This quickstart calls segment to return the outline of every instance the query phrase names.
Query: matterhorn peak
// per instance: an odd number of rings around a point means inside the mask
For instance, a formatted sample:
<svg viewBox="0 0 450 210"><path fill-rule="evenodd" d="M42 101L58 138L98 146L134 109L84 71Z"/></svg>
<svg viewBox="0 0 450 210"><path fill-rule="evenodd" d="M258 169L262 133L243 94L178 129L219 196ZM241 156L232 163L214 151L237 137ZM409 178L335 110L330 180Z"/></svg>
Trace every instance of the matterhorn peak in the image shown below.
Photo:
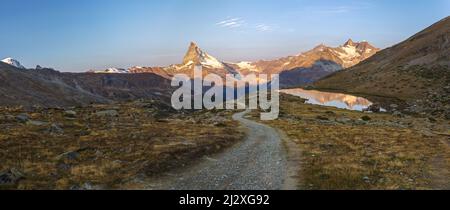
<svg viewBox="0 0 450 210"><path fill-rule="evenodd" d="M343 45L346 46L354 46L355 44L353 40L351 39L350 39Z"/></svg>
<svg viewBox="0 0 450 210"><path fill-rule="evenodd" d="M24 66L20 64L20 62L12 58L8 57L9 58L6 58L0 61L7 64L8 64L17 68L24 69L26 68Z"/></svg>
<svg viewBox="0 0 450 210"><path fill-rule="evenodd" d="M186 64L192 62L196 64L199 64L200 62L200 60L199 60L203 53L202 51L195 42L191 42L188 50L183 60L183 64Z"/></svg>
<svg viewBox="0 0 450 210"><path fill-rule="evenodd" d="M190 47L194 48L198 48L198 46L195 42L191 41L190 43Z"/></svg>
<svg viewBox="0 0 450 210"><path fill-rule="evenodd" d="M203 51L198 46L195 42L191 42L188 50L183 60L183 65L190 65L192 64L197 65L201 65L206 67L215 68L224 68L224 66L222 62L210 55Z"/></svg>

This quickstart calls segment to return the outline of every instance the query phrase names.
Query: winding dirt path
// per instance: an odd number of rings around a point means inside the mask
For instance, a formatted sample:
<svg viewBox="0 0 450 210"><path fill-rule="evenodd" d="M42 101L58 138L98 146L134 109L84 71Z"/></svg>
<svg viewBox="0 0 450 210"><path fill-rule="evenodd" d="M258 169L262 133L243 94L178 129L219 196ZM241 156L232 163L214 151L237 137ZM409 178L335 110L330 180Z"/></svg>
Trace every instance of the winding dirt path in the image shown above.
<svg viewBox="0 0 450 210"><path fill-rule="evenodd" d="M253 121L243 117L251 111L248 110L243 112L233 115L233 119L240 122L242 126L247 127L247 135L245 140L232 147L220 154L204 158L191 166L164 174L161 178L153 179L146 185L146 189L183 190L273 190L286 189L285 184L287 177L287 155L279 134L276 130L271 127Z"/></svg>

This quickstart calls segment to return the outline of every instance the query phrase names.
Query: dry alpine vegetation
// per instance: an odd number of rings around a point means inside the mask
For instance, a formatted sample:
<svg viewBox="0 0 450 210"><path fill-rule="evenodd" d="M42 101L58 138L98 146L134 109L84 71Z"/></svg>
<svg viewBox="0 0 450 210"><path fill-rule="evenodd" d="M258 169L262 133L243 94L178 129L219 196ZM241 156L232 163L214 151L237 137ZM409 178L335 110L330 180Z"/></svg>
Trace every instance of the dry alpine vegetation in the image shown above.
<svg viewBox="0 0 450 210"><path fill-rule="evenodd" d="M299 189L425 189L450 189L450 138L450 123L444 119L420 118L408 116L394 116L388 113L373 114L305 104L301 98L282 94L281 99L281 111L280 118L274 121L264 122L284 132L287 137L284 142L288 150L290 167L297 168L296 178ZM259 114L255 111L253 116L255 120L259 118Z"/></svg>
<svg viewBox="0 0 450 210"><path fill-rule="evenodd" d="M71 109L56 109L34 108L28 111L20 107L0 108L0 189L121 189L136 188L128 183L135 183L139 177L149 177L173 168L182 166L189 161L208 154L217 152L239 140L243 137L243 133L237 127L237 123L230 120L231 112L178 112L171 110L170 106L154 101L138 101L111 105L92 105L84 107L75 107Z"/></svg>
<svg viewBox="0 0 450 210"><path fill-rule="evenodd" d="M319 89L323 89L341 92L353 93L359 95L374 95L383 97L394 98L404 101L406 105L402 112L407 113L422 115L422 116L431 115L435 117L443 117L450 121L450 25L450 16L449 16L418 33L406 40L396 45L379 52L358 65L352 67L335 73L318 81L314 84L314 88Z"/></svg>

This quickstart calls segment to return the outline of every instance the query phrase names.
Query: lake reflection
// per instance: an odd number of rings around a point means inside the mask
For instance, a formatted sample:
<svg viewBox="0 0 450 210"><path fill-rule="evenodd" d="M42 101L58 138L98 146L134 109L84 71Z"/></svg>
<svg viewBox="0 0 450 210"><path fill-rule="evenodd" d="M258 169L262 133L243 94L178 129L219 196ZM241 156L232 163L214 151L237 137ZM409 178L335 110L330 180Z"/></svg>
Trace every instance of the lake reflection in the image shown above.
<svg viewBox="0 0 450 210"><path fill-rule="evenodd" d="M361 111L366 108L373 104L373 103L368 100L364 98L346 94L337 93L325 92L314 90L306 90L298 88L296 89L288 89L280 90L280 92L296 96L307 99L306 103L311 104L327 106L335 107L345 109Z"/></svg>

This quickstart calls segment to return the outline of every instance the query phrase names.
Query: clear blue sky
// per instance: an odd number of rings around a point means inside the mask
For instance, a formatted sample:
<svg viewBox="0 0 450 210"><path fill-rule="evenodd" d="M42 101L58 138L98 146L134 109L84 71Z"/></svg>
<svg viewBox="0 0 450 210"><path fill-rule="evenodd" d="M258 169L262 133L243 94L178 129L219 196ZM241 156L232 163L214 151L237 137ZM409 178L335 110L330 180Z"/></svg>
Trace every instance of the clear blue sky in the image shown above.
<svg viewBox="0 0 450 210"><path fill-rule="evenodd" d="M307 1L297 0L75 0L0 0L1 9L0 16L0 57L14 57L28 67L33 67L38 64L64 71L85 71L89 69L102 69L108 67L155 66L180 63L190 41L194 41L210 54L222 60L231 61L268 59L300 53L320 43L336 46L351 38L355 40L367 40L379 47L386 47L401 41L450 14L450 0L311 0Z"/></svg>

